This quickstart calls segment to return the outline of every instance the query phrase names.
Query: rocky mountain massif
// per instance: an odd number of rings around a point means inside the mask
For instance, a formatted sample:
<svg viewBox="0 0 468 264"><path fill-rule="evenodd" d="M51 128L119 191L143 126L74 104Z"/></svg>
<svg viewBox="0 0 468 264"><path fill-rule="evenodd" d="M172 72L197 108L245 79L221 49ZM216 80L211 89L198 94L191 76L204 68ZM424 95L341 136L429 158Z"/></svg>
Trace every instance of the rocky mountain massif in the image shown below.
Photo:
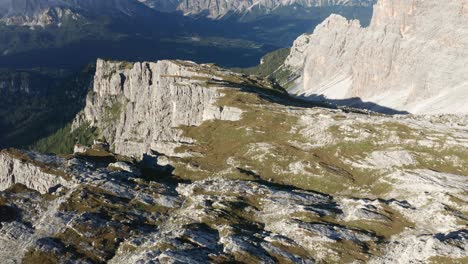
<svg viewBox="0 0 468 264"><path fill-rule="evenodd" d="M332 6L312 6L314 12L278 9L267 14L253 13L248 17L237 13L217 19L207 18L202 14L185 15L176 8L170 9L172 1L102 0L0 0L0 106L0 147L20 147L27 146L69 122L82 107L89 84L89 78L81 73L99 57L118 60L135 61L145 60L178 59L215 63L227 67L248 67L256 64L264 54L281 47L290 46L295 38L305 32L309 32L332 12L338 12L351 18L358 17L366 21L370 19L371 8L367 5L352 5L348 2L334 2ZM82 76L82 80L70 80ZM294 7L284 2L284 6ZM348 7L350 12L344 12Z"/></svg>
<svg viewBox="0 0 468 264"><path fill-rule="evenodd" d="M301 36L295 43L291 53L282 69L290 72L293 78L289 79L292 93L314 100L325 98L338 103L380 110L380 106L413 113L467 113L468 80L466 76L466 66L468 59L468 3L464 0L445 1L431 0L379 0L374 9L374 13L370 26L366 28L361 27L357 21L350 21L340 16L333 15L316 28L313 34Z"/></svg>
<svg viewBox="0 0 468 264"><path fill-rule="evenodd" d="M284 29L278 34L285 35L287 40L280 38L255 37L255 32L245 29L253 26L231 22L221 22L203 18L192 18L179 13L170 13L160 12L140 3L136 0L106 0L100 1L88 0L82 1L62 0L58 1L44 0L37 1L25 0L16 1L0 0L0 68L15 69L46 68L77 70L90 63L94 63L97 57L103 57L122 60L163 59L188 59L203 62L215 62L225 66L249 66L256 63L262 55L280 46L284 41L291 42L298 35L308 31L301 26L286 34ZM317 25L318 21L306 22L308 28Z"/></svg>
<svg viewBox="0 0 468 264"><path fill-rule="evenodd" d="M123 18L128 17L149 15L149 13L138 1L132 0L106 0L102 1L86 0L74 1L76 0L0 0L0 21L7 25L25 26L34 27L43 27L52 25L61 26L72 21L89 21L90 17L94 16L103 15L119 17Z"/></svg>
<svg viewBox="0 0 468 264"><path fill-rule="evenodd" d="M386 116L350 109L307 103L291 98L275 83L257 77L233 73L209 64L200 65L185 61L168 61L132 63L99 60L97 66L93 89L88 95L86 106L73 123L74 132L94 128L93 135L97 140L93 146L75 145L75 154L58 156L10 149L0 153L0 258L8 263L80 262L85 263L229 263L463 263L467 261L468 187L468 118L459 116Z"/></svg>
<svg viewBox="0 0 468 264"><path fill-rule="evenodd" d="M308 9L309 15L318 14L320 9L336 9L337 11L350 10L354 10L357 16L360 10L370 9L377 0L287 0L289 1L279 0L268 1L236 0L232 1L220 0L190 0L186 1L176 0L108 0L100 1L86 0L82 1L66 0L0 0L0 15L1 21L11 25L43 26L60 23L64 20L70 19L77 20L84 17L79 12L84 10L88 11L101 12L133 16L141 12L142 4L152 9L163 12L181 12L185 15L190 16L202 15L214 19L222 19L232 15L238 16L263 15L274 13L278 10L283 9L282 12L295 10L300 13L304 11L299 9ZM317 9L315 13L313 9Z"/></svg>
<svg viewBox="0 0 468 264"><path fill-rule="evenodd" d="M377 0L328 0L324 1L320 0L263 0L258 1L246 0L237 0L233 1L223 0L191 0L187 1L182 1L175 7L186 15L197 15L202 14L215 19L219 19L235 15L247 18L257 15L271 14L285 12L295 12L303 15L304 10L309 15L318 15L328 9L335 9L337 12L346 10L348 15L350 11L355 11L355 15L359 14L359 10L365 10L364 6L370 9ZM153 0L147 0L144 2L150 2Z"/></svg>

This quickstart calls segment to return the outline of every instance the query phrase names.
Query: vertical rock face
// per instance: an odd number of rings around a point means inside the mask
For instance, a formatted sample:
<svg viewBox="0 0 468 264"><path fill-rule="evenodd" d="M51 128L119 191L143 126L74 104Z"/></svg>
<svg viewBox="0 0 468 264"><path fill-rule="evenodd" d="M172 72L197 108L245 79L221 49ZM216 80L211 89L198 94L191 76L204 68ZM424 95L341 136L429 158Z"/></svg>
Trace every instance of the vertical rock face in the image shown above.
<svg viewBox="0 0 468 264"><path fill-rule="evenodd" d="M468 79L466 75L466 65L468 61L468 3L463 0L457 0L445 2L434 0L381 0L374 6L374 14L369 28L362 28L357 21L348 21L342 17L333 15L316 28L315 32L308 36L309 41L307 50L302 60L302 67L298 67L296 63L290 66L303 71L301 76L291 90L292 93L314 99L318 95L337 100L356 98L399 110L404 110L414 113L468 113L468 106L464 100L468 95ZM345 104L359 104L360 100L346 100L341 102ZM289 61L300 60L296 54L291 53ZM299 39L296 46L303 40Z"/></svg>
<svg viewBox="0 0 468 264"><path fill-rule="evenodd" d="M13 154L3 150L0 154L0 192L16 184L22 184L29 188L37 191L41 193L47 193L52 188L59 185L66 185L66 180L60 175L58 175L52 171L46 171L44 168L52 163L56 164L64 161L59 158L51 156L34 154L35 153L21 153L20 159ZM28 155L34 155L35 162L30 162L34 160Z"/></svg>
<svg viewBox="0 0 468 264"><path fill-rule="evenodd" d="M227 72L215 66L179 61L130 63L99 60L93 87L84 110L73 125L94 125L119 152L140 155L150 149L159 150L183 143L171 156L148 155L142 160L113 153L105 142L98 140L89 148L77 146L75 154L61 157L11 149L0 152L0 259L13 263L182 263L348 263L429 263L437 260L463 264L468 246L467 218L468 170L468 116L386 116L345 109L325 109L289 98L283 89L261 78ZM185 138L181 135L177 126L182 126Z"/></svg>
<svg viewBox="0 0 468 264"><path fill-rule="evenodd" d="M140 155L151 150L167 153L179 142L187 141L181 137L181 132L175 128L181 126L192 126L199 125L203 121L212 119L235 120L240 118L241 111L233 108L222 108L215 105L215 101L220 95L216 88L206 86L204 82L212 78L210 66L197 66L193 63L177 61L161 61L154 63L146 62L138 63L115 62L99 60L97 65L93 91L88 95L86 107L76 120L74 126L89 125L100 128L100 134L113 144L117 153L124 153L128 155Z"/></svg>

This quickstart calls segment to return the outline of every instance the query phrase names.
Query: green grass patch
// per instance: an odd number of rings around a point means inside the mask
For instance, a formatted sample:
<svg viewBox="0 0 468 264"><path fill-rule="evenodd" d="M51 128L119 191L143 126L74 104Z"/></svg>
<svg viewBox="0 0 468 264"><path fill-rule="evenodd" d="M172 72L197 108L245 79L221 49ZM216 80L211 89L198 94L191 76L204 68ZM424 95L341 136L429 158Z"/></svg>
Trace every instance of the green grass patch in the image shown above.
<svg viewBox="0 0 468 264"><path fill-rule="evenodd" d="M64 154L68 154L73 153L73 149L75 144L79 144L89 146L93 143L93 140L97 138L99 134L99 130L97 128L91 127L87 125L83 125L79 127L73 131L71 129L71 124L67 124L64 128L60 129L56 132L50 136L40 140L31 146L31 149L40 152L45 153Z"/></svg>

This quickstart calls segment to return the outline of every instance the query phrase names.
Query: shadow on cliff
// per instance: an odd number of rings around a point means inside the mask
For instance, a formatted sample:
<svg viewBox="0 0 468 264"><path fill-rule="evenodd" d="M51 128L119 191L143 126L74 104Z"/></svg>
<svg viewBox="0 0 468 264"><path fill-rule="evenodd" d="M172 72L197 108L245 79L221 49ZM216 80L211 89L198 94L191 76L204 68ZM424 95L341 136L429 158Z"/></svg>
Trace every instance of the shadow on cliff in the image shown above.
<svg viewBox="0 0 468 264"><path fill-rule="evenodd" d="M338 107L342 106L346 107L350 107L358 109L363 109L378 113L389 115L407 115L412 113L395 109L377 104L373 102L367 102L358 97L354 97L345 99L331 99L327 98L323 95L313 94L309 96L293 96L296 98L307 101L312 102L316 102L325 104L334 105Z"/></svg>

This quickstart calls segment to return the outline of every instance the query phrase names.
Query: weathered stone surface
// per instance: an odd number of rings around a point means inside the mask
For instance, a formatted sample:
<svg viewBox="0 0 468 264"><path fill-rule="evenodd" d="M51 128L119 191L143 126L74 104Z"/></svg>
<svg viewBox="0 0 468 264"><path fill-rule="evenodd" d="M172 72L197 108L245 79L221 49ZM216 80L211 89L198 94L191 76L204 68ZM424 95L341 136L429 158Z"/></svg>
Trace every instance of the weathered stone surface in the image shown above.
<svg viewBox="0 0 468 264"><path fill-rule="evenodd" d="M115 170L127 172L132 174L136 176L141 176L141 173L139 169L132 165L125 162L116 162L108 165L109 168L113 170Z"/></svg>
<svg viewBox="0 0 468 264"><path fill-rule="evenodd" d="M446 2L435 0L379 0L375 7L372 22L368 28L362 28L357 21L349 21L338 15L333 15L316 28L313 34L300 37L295 44L285 66L302 72L301 76L291 88L291 93L315 100L320 100L324 97L338 103L370 108L374 110L389 111L383 107L415 113L468 113L468 107L464 100L468 95L468 87L465 69L468 58L466 47L468 46L468 7L465 0L457 0ZM307 48L302 44L307 38Z"/></svg>
<svg viewBox="0 0 468 264"><path fill-rule="evenodd" d="M153 150L163 153L172 154L174 149L181 141L190 143L190 139L183 138L180 130L176 127L185 126L196 126L207 120L224 120L235 121L240 119L243 110L233 107L223 107L216 105L216 101L221 95L215 84L208 88L206 82L211 81L218 81L223 82L223 71L215 66L203 65L198 65L191 62L173 61L168 61L133 63L98 60L97 65L93 91L88 96L85 109L77 118L74 124L75 128L81 125L88 125L101 128L101 135L111 142L116 152L128 155L140 156Z"/></svg>
<svg viewBox="0 0 468 264"><path fill-rule="evenodd" d="M434 258L453 260L461 259L466 248L468 173L468 116L386 116L350 109L330 109L292 99L271 83L255 77L233 74L213 66L184 62L132 63L100 61L93 92L88 98L87 107L75 121L75 125L93 125L111 144L110 148L102 139L84 152L61 158L28 151L5 150L0 172L7 171L0 195L0 228L0 258L41 264L45 258L59 262L109 263L205 263L209 262L288 263L397 262L428 262ZM8 163L20 167L15 173L27 179L21 182L9 180ZM170 152L159 152L152 148L158 144L174 147ZM115 154L111 148L143 159L137 159ZM59 186L50 175L62 175ZM127 148L129 141L138 143L137 148ZM117 101L122 107L113 107Z"/></svg>
<svg viewBox="0 0 468 264"><path fill-rule="evenodd" d="M0 154L0 190L4 190L18 183L24 185L41 193L47 193L51 188L62 185L66 185L67 182L64 178L65 175L52 170L47 170L49 164L60 164L65 161L54 156L42 155L35 153L21 153L21 157L16 157L14 153L10 153L7 151L2 151Z"/></svg>

